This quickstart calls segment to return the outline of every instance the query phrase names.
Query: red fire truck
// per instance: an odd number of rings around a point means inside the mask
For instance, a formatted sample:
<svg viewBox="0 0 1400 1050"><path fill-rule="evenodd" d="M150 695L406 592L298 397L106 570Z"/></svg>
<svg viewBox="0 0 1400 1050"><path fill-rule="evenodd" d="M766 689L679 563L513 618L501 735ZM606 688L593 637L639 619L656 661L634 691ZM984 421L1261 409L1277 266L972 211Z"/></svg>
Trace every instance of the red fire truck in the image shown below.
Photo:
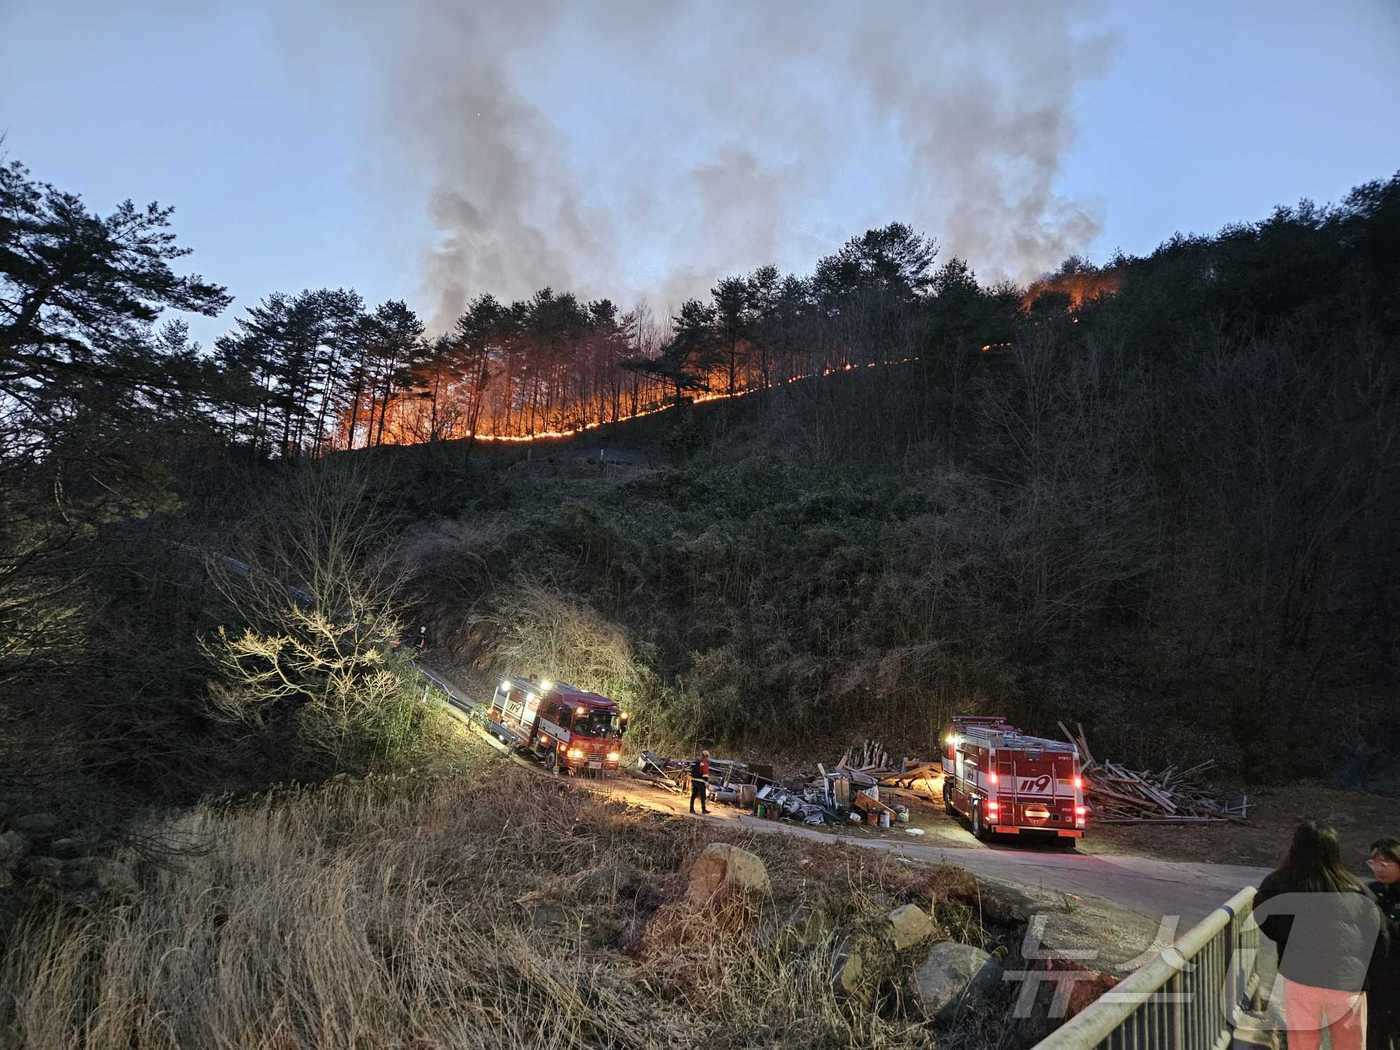
<svg viewBox="0 0 1400 1050"><path fill-rule="evenodd" d="M946 735L943 759L945 810L951 815L960 815L969 821L974 835L981 840L991 834L1045 833L1065 838L1081 838L1086 831L1087 816L1077 749L1070 743L1025 735L1000 716L956 716Z"/></svg>
<svg viewBox="0 0 1400 1050"><path fill-rule="evenodd" d="M536 755L552 771L609 775L618 770L628 717L613 700L566 683L511 676L499 682L484 720L488 730L504 742Z"/></svg>

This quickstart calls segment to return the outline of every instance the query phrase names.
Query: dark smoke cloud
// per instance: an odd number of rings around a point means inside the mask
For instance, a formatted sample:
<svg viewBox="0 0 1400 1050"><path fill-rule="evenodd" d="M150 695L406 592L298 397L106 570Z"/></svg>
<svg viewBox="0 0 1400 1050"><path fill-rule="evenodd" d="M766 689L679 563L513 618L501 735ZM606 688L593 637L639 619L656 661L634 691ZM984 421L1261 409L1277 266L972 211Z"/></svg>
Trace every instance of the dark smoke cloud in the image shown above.
<svg viewBox="0 0 1400 1050"><path fill-rule="evenodd" d="M429 181L428 213L438 238L427 252L425 279L437 328L448 324L468 297L483 291L516 298L545 285L621 299L650 295L664 310L690 294L703 294L719 277L773 261L802 271L848 236L895 219L910 222L987 275L1030 278L1085 247L1100 227L1089 206L1060 197L1056 184L1073 136L1072 108L1078 88L1106 68L1111 45L1092 30L1098 9L1082 4L778 4L619 0L590 10L541 0L491 4L417 0L402 7L391 112L403 160ZM559 69L582 70L577 95L599 119L584 150L566 115L542 112L536 81Z"/></svg>

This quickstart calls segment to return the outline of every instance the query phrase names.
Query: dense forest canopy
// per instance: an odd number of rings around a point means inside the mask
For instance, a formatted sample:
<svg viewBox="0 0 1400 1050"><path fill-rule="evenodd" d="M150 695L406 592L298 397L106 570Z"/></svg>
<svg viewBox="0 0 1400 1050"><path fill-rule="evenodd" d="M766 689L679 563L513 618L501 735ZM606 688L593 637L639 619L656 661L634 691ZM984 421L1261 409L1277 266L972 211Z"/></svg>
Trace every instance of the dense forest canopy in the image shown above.
<svg viewBox="0 0 1400 1050"><path fill-rule="evenodd" d="M669 318L548 288L509 304L482 290L448 332L432 333L402 300L371 305L349 288L277 293L242 309L212 349L196 346L171 310L219 314L231 300L221 286L181 273L168 209L123 204L105 217L11 162L0 176L0 784L36 784L81 767L134 791L196 792L276 761L268 737L228 729L227 710L281 655L259 632L280 615L301 647L295 689L268 709L290 714L393 692L383 655L408 609L466 663L529 653L528 617L561 608L623 656L610 687L631 690L647 732L733 741L844 734L883 719L907 726L912 741L955 707L1000 706L1042 726L1057 711L1096 718L1119 745L1149 748L1169 734L1220 750L1244 776L1275 777L1326 754L1364 770L1397 746L1383 706L1400 682L1400 375L1400 176L1358 187L1336 206L1296 205L1209 236L1175 236L1147 257L1118 256L1101 268L1075 258L1031 288L981 284L964 260L939 258L935 241L898 222L854 237L802 277L769 266L717 279L710 298L684 301ZM652 413L668 464L602 493L535 485L533 503L473 448L474 439L561 435ZM203 552L222 551L309 598L289 611L209 578ZM388 752L346 746L347 721L318 728L344 763ZM349 463L365 474L334 492L324 479ZM723 412L698 416L693 402L733 397ZM348 658L338 650L348 632L364 642Z"/></svg>

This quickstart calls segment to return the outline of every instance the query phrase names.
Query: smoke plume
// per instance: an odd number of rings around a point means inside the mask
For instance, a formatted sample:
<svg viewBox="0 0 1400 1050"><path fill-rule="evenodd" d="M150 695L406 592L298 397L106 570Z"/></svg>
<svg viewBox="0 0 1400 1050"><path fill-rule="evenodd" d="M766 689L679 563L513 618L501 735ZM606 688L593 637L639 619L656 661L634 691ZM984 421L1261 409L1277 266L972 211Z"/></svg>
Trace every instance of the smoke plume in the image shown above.
<svg viewBox="0 0 1400 1050"><path fill-rule="evenodd" d="M448 325L468 297L487 291L511 299L547 285L620 300L648 297L664 311L689 294L704 294L720 277L771 262L801 273L851 235L897 219L935 237L944 256L966 257L982 276L1029 279L1085 247L1100 229L1092 207L1060 196L1057 180L1073 138L1075 92L1105 69L1111 49L1092 6L995 3L768 4L697 0L616 0L591 11L543 0L466 4L442 0L417 0L404 6L391 106L403 159L431 185L426 207L436 237L427 250L424 277L436 328Z"/></svg>

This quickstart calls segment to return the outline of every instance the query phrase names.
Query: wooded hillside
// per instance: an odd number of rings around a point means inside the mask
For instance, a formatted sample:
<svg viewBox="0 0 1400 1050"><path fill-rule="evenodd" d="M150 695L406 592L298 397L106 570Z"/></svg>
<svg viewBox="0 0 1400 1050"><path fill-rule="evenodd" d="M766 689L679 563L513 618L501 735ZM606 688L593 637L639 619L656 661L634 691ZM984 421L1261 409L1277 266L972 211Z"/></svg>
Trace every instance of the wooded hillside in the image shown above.
<svg viewBox="0 0 1400 1050"><path fill-rule="evenodd" d="M396 638L425 622L434 648L468 668L550 662L558 674L617 693L639 711L641 731L689 739L804 743L876 727L917 747L950 711L991 706L1048 731L1057 717L1081 720L1127 761L1170 742L1253 779L1329 772L1376 785L1398 747L1384 704L1398 685L1400 451L1400 177L1359 187L1336 207L1303 205L1096 267L1074 258L1032 289L982 286L962 261L937 259L935 242L898 223L856 237L801 278L768 268L717 280L711 300L686 302L668 319L548 290L508 306L482 292L451 331L433 339L401 301L368 308L354 291L326 289L271 297L239 313L214 349L198 348L164 310L222 311L226 290L180 273L166 209L125 206L104 217L13 164L0 173L0 698L0 784L20 791L90 777L111 798L177 797L413 760L423 727L404 693ZM631 446L631 466L584 465L570 443L483 447L484 436L525 437L605 423L590 448Z"/></svg>

